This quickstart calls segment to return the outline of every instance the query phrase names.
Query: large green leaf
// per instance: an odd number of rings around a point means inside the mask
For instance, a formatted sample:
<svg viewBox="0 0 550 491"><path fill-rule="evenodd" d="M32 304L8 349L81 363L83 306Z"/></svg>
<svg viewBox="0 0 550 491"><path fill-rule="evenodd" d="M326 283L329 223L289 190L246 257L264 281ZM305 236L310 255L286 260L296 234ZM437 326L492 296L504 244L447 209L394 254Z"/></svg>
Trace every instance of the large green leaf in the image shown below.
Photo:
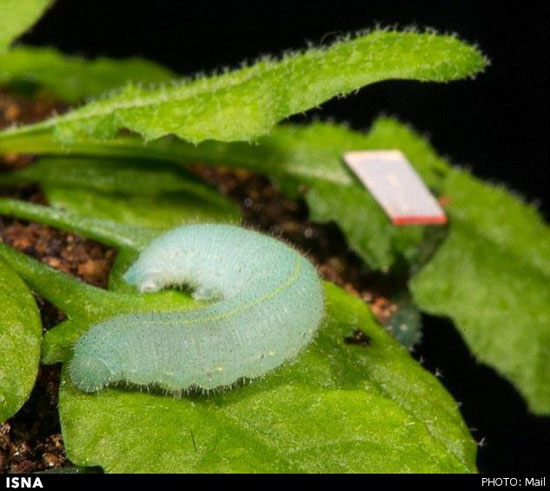
<svg viewBox="0 0 550 491"><path fill-rule="evenodd" d="M374 322L365 305L336 287L326 285L327 318L316 340L295 363L278 370L261 380L230 390L205 396L191 395L178 399L137 391L110 389L96 395L87 395L77 390L64 374L60 395L60 414L68 458L80 465L100 465L108 472L473 472L476 447L461 420L456 405L433 376L420 367L397 343ZM346 345L343 339L357 329L364 332L373 340L369 347Z"/></svg>
<svg viewBox="0 0 550 491"><path fill-rule="evenodd" d="M40 355L40 343L42 332L40 317L33 296L27 287L14 271L4 260L0 258L0 422L4 421L13 415L23 404L27 400L34 385L37 374Z"/></svg>
<svg viewBox="0 0 550 491"><path fill-rule="evenodd" d="M0 184L9 185L25 185L35 183L66 186L71 188L76 187L84 187L88 189L111 193L129 193L143 195L158 195L168 192L183 192L215 200L222 204L228 203L218 193L214 193L211 188L200 184L194 176L180 167L173 165L160 166L155 162L144 159L120 160L109 158L78 158L67 156L63 158L52 158L44 157L33 163L21 169L10 172L4 172L0 174Z"/></svg>
<svg viewBox="0 0 550 491"><path fill-rule="evenodd" d="M443 191L449 198L450 234L431 262L410 281L414 300L426 311L451 317L476 357L508 378L524 396L533 412L540 414L550 414L550 249L550 229L533 207L523 203L504 189L481 182L464 171L454 170L445 180Z"/></svg>
<svg viewBox="0 0 550 491"><path fill-rule="evenodd" d="M121 223L89 217L63 210L13 199L0 198L0 214L19 218L53 226L69 232L78 233L90 238L115 247L140 249L146 246L162 229L155 229Z"/></svg>
<svg viewBox="0 0 550 491"><path fill-rule="evenodd" d="M91 97L96 97L108 90L124 85L129 82L154 83L165 83L175 78L175 74L169 70L154 63L137 57L117 60L108 58L100 58L93 60L87 60L81 57L63 55L53 48L46 47L16 46L6 53L0 54L0 84L16 83L21 82L28 83L44 88L50 93L59 99L73 103Z"/></svg>
<svg viewBox="0 0 550 491"><path fill-rule="evenodd" d="M0 185L18 185L32 183L40 183L51 205L94 219L107 220L127 226L136 226L164 229L187 223L202 221L239 221L239 212L236 206L214 190L198 182L196 178L179 168L171 166L162 167L145 161L117 161L110 159L45 158L21 170L0 174Z"/></svg>
<svg viewBox="0 0 550 491"><path fill-rule="evenodd" d="M13 41L31 27L53 3L56 0L0 0L0 53L7 49Z"/></svg>
<svg viewBox="0 0 550 491"><path fill-rule="evenodd" d="M310 49L302 53L290 54L280 60L262 59L252 66L210 77L197 79L159 88L149 89L133 85L68 113L28 127L5 131L4 138L52 131L60 141L69 144L83 135L105 139L113 138L122 127L141 134L147 141L172 134L194 143L206 140L232 141L237 140L249 141L267 133L275 124L288 116L314 107L337 95L346 94L372 83L389 79L411 79L423 81L448 81L474 75L485 66L485 59L476 49L452 36L429 33L399 32L377 30L350 40L338 42L327 48Z"/></svg>
<svg viewBox="0 0 550 491"><path fill-rule="evenodd" d="M166 229L185 224L203 222L239 222L239 214L236 207L228 201L225 206L220 206L218 199L210 200L185 193L177 192L154 196L127 194L102 193L82 188L78 189L46 184L44 188L47 197L52 206L78 212L84 216L114 221L122 224L143 226L159 229Z"/></svg>

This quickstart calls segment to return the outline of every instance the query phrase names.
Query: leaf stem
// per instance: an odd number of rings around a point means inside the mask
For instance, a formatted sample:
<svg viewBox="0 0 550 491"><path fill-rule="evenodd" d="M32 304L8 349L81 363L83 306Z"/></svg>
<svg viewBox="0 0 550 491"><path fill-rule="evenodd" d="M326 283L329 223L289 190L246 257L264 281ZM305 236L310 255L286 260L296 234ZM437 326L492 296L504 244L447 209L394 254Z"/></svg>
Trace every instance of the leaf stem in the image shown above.
<svg viewBox="0 0 550 491"><path fill-rule="evenodd" d="M147 228L122 224L109 221L90 218L66 211L54 208L12 199L0 199L0 214L34 221L59 228L63 230L80 234L108 245L120 248L142 249L157 233Z"/></svg>

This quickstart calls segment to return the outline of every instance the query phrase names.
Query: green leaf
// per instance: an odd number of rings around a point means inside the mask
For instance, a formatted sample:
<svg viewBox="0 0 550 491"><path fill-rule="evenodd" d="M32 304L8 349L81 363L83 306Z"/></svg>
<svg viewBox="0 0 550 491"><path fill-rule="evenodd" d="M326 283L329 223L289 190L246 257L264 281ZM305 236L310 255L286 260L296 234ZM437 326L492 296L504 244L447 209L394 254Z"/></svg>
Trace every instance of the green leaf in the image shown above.
<svg viewBox="0 0 550 491"><path fill-rule="evenodd" d="M415 301L427 312L451 317L470 348L479 360L493 367L512 382L525 398L531 410L538 414L550 414L550 387L547 380L550 370L550 235L550 229L533 207L526 204L502 188L481 182L464 171L455 170L446 179L443 191L449 198L450 235L425 268L413 278L410 284Z"/></svg>
<svg viewBox="0 0 550 491"><path fill-rule="evenodd" d="M0 84L25 83L44 88L50 93L59 99L72 103L91 97L96 97L108 90L133 82L152 83L156 84L169 82L176 76L173 72L153 62L136 57L122 59L98 58L94 60L90 60L77 56L67 56L50 47L17 46L6 53L0 55Z"/></svg>
<svg viewBox="0 0 550 491"><path fill-rule="evenodd" d="M40 183L51 205L89 218L120 223L125 227L134 226L164 229L187 223L202 221L218 222L239 221L239 212L236 206L214 190L198 182L196 178L179 168L167 165L162 167L150 162L142 161L131 162L101 159L45 158L21 170L0 174L0 184L18 185L32 183Z"/></svg>
<svg viewBox="0 0 550 491"><path fill-rule="evenodd" d="M38 222L56 227L69 232L78 233L94 240L98 240L108 245L122 248L131 247L137 249L142 249L159 233L159 229L149 229L101 219L86 217L76 213L12 199L0 198L0 214Z"/></svg>
<svg viewBox="0 0 550 491"><path fill-rule="evenodd" d="M239 215L235 206L230 203L225 207L219 207L217 200L212 201L183 193L169 193L152 197L142 195L101 193L83 188L75 189L52 185L45 185L44 189L47 197L52 206L78 212L83 216L115 221L122 224L135 225L153 228L161 231L184 224L206 222L238 222Z"/></svg>
<svg viewBox="0 0 550 491"><path fill-rule="evenodd" d="M30 28L54 2L54 0L0 0L0 53L7 49L14 40Z"/></svg>
<svg viewBox="0 0 550 491"><path fill-rule="evenodd" d="M424 370L374 322L365 305L336 287L326 284L327 319L316 340L294 364L287 365L261 380L235 389L205 396L190 395L178 400L166 396L119 389L110 389L95 395L87 395L77 390L64 374L60 394L60 414L68 458L79 465L100 465L109 472L474 472L476 447L462 421L455 403L433 376ZM372 340L368 347L345 344L343 339L356 329L364 331Z"/></svg>
<svg viewBox="0 0 550 491"><path fill-rule="evenodd" d="M116 193L130 193L142 195L160 195L164 193L180 191L212 199L217 198L220 204L228 203L210 188L200 184L194 176L180 167L173 165L158 166L158 162L149 161L144 159L120 160L109 158L76 158L69 155L62 158L44 157L33 163L21 169L0 174L0 185L26 185L34 183L63 185L69 187L82 187L103 192Z"/></svg>
<svg viewBox="0 0 550 491"><path fill-rule="evenodd" d="M206 78L201 78L155 89L147 89L130 84L119 92L86 105L76 110L34 125L5 132L5 137L17 137L23 134L39 134L52 131L61 142L69 144L84 136L105 139L114 138L120 129L126 128L140 134L148 141L170 134L174 134L190 142L197 143L206 140L233 141L249 141L267 133L276 123L289 116L319 105L335 96L349 93L371 83L389 79L410 79L424 81L447 81L471 76L483 69L486 61L476 49L452 36L429 33L400 32L376 30L368 34L337 43L327 48L310 49L303 53L289 54L280 60L262 59L252 66Z"/></svg>
<svg viewBox="0 0 550 491"><path fill-rule="evenodd" d="M37 374L40 354L40 344L42 332L41 322L37 306L31 293L23 282L6 262L0 258L0 422L4 421L13 415L23 404L27 400L34 385Z"/></svg>

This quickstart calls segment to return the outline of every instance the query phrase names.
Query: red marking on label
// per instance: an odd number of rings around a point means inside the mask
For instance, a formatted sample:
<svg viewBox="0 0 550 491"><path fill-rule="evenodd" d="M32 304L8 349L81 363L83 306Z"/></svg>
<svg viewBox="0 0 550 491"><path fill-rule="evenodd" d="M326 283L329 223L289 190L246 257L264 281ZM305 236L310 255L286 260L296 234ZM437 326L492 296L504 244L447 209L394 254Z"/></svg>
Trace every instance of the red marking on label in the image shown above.
<svg viewBox="0 0 550 491"><path fill-rule="evenodd" d="M384 150L382 151L365 151L349 152L344 155L344 160L385 211L394 225L437 225L444 224L448 221L445 213L438 202L430 192L420 177L412 167L402 152L395 150Z"/></svg>
<svg viewBox="0 0 550 491"><path fill-rule="evenodd" d="M447 217L444 215L440 216L402 216L392 217L392 223L396 225L412 225L435 224L443 224L447 223Z"/></svg>

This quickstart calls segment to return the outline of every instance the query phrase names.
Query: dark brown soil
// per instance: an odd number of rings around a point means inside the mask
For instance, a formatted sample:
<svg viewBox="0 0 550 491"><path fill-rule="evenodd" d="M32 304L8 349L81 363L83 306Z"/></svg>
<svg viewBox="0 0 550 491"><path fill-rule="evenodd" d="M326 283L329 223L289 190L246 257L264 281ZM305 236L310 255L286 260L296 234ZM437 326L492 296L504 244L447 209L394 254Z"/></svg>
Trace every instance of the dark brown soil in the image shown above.
<svg viewBox="0 0 550 491"><path fill-rule="evenodd" d="M386 284L381 278L370 276L362 269L360 261L349 251L341 234L335 226L312 224L307 220L307 210L304 203L285 199L268 181L247 171L194 165L192 169L195 174L241 205L245 225L285 239L307 253L316 264L323 277L341 286L351 293L367 301L381 321L387 321L396 307L385 297L389 294ZM35 388L29 400L13 418L0 426L0 473L33 472L70 465L64 454L57 413L57 395L59 380L59 367L42 366ZM49 265L97 286L105 287L110 269L116 255L116 251L77 235L61 232L50 227L13 219L0 217L0 240L40 260ZM16 123L37 121L65 108L51 100L33 100L14 96L0 90L0 127ZM46 204L43 194L35 186L20 190L10 189L0 190L0 195ZM63 314L42 299L37 298L45 330L64 320ZM24 166L33 160L33 156L7 155L0 160L0 170ZM361 333L355 333L345 341L367 347L371 341Z"/></svg>

